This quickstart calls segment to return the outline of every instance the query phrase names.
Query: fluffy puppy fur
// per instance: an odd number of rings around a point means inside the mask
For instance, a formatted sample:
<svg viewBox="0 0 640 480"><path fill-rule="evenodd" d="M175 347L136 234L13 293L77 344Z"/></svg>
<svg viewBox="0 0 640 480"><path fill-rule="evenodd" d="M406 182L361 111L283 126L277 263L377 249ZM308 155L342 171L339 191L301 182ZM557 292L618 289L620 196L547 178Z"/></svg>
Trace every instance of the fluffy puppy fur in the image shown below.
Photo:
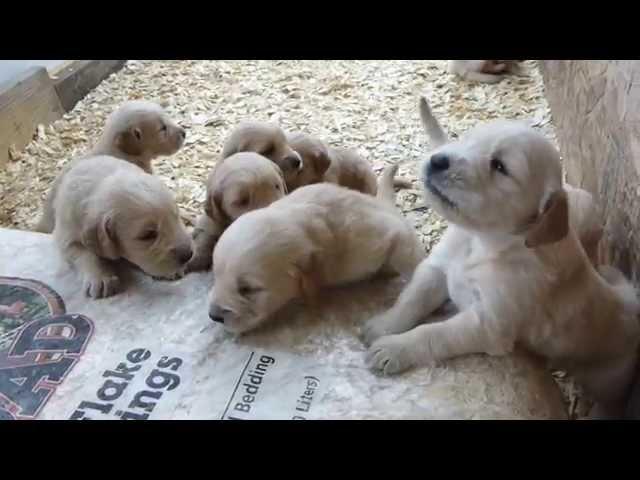
<svg viewBox="0 0 640 480"><path fill-rule="evenodd" d="M88 153L66 165L54 181L45 201L42 215L34 230L43 233L51 233L54 228L54 221L55 215L53 209L54 201L58 187L65 173L73 166L76 161L92 157L104 155L115 157L129 162L138 166L148 173L152 173L151 161L157 157L172 155L182 147L186 136L185 130L176 124L158 104L146 101L137 100L125 102L108 117L102 134L95 145Z"/></svg>
<svg viewBox="0 0 640 480"><path fill-rule="evenodd" d="M63 257L74 266L83 278L83 288L87 295L94 298L108 297L120 291L121 285L112 262L123 259L137 266L150 275L169 278L181 273L192 255L192 241L181 220L173 195L159 179L128 162L113 157L97 156L76 163L62 179L55 200L55 220L54 239Z"/></svg>
<svg viewBox="0 0 640 480"><path fill-rule="evenodd" d="M502 80L506 74L511 74L522 75L523 72L517 60L451 60L449 63L449 72L457 75L466 80L484 83L496 83Z"/></svg>
<svg viewBox="0 0 640 480"><path fill-rule="evenodd" d="M225 229L240 216L250 211L265 207L284 196L287 192L283 174L277 165L261 155L251 152L244 152L231 155L216 165L208 177L206 188L207 193L204 208L204 215L200 215L193 232L195 252L187 267L188 271L208 270L211 266L213 250L218 239Z"/></svg>
<svg viewBox="0 0 640 480"><path fill-rule="evenodd" d="M590 231L570 209L567 192L563 185L559 154L553 145L535 130L522 123L502 120L479 125L457 141L440 146L424 163L422 170L426 197L432 208L449 221L450 226L440 242L416 270L411 281L391 309L371 319L363 329L364 341L370 345L366 360L374 370L390 374L462 355L477 353L504 356L520 346L573 374L598 403L594 417L621 415L636 363L640 329L638 318L640 306L635 290L619 271L605 265L596 270L579 241L577 231ZM444 321L433 321L434 313L450 299L459 312Z"/></svg>
<svg viewBox="0 0 640 480"><path fill-rule="evenodd" d="M231 332L241 333L258 327L291 300L302 298L313 304L320 288L347 284L365 279L379 273L397 274L408 277L425 254L413 228L395 208L393 178L397 167L390 168L382 175L378 198L328 183L323 183L302 187L267 207L244 214L230 226L220 238L213 255L213 266L215 281L210 293L210 317Z"/></svg>
<svg viewBox="0 0 640 480"><path fill-rule="evenodd" d="M288 144L284 131L277 125L272 123L247 121L240 124L232 131L224 145L222 155L223 159L240 152L255 152L267 158L277 164L283 173L287 184L303 169L303 162L301 156Z"/></svg>
<svg viewBox="0 0 640 480"><path fill-rule="evenodd" d="M302 186L324 182L331 183L375 196L377 192L377 178L370 164L353 149L339 149L331 147L321 140L306 134L298 132L286 134L289 145L299 153L303 160L303 167L296 176L292 176L287 185L290 192ZM394 178L394 186L401 188L411 188L411 182L405 179Z"/></svg>
<svg viewBox="0 0 640 480"><path fill-rule="evenodd" d="M317 183L326 182L338 185L375 196L377 192L377 178L370 164L353 150L337 149L331 147L319 139L303 133L296 132L287 134L287 140L290 146L301 155L303 162L303 168L287 184L290 192L302 186Z"/></svg>

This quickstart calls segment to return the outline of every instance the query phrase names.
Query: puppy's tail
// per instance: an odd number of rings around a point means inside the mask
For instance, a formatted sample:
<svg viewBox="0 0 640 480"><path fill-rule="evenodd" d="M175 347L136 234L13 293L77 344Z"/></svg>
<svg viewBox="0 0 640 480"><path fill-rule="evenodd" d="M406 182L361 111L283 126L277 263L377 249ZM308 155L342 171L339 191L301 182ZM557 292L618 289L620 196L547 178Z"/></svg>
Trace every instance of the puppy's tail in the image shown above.
<svg viewBox="0 0 640 480"><path fill-rule="evenodd" d="M395 176L399 166L395 164L385 168L383 171L378 184L377 198L395 208L395 193L394 186Z"/></svg>
<svg viewBox="0 0 640 480"><path fill-rule="evenodd" d="M55 194L55 190L53 188L47 195L44 205L42 214L37 224L34 229L35 232L46 233L52 233L54 229L55 225L55 214L53 206L53 202Z"/></svg>
<svg viewBox="0 0 640 480"><path fill-rule="evenodd" d="M448 142L449 141L447 133L445 131L433 114L430 106L425 96L421 96L419 103L420 116L424 128L434 149Z"/></svg>

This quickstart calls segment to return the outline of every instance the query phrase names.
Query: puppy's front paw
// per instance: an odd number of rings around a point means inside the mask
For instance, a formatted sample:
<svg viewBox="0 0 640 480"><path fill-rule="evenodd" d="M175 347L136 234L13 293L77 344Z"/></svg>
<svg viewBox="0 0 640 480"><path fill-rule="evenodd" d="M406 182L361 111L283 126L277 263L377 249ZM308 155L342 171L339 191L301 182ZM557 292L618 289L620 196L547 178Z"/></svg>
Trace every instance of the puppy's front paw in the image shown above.
<svg viewBox="0 0 640 480"><path fill-rule="evenodd" d="M122 287L119 277L114 274L109 273L105 274L85 275L83 286L86 295L94 299L105 298L116 294L121 291Z"/></svg>
<svg viewBox="0 0 640 480"><path fill-rule="evenodd" d="M394 331L396 330L392 327L397 323L394 316L388 312L384 312L375 316L370 319L361 327L360 334L361 341L367 346L371 345L379 338L383 336L402 332Z"/></svg>
<svg viewBox="0 0 640 480"><path fill-rule="evenodd" d="M366 358L366 362L369 368L374 371L389 375L397 374L410 368L414 365L410 351L410 346L407 345L401 335L388 335L380 338L371 345L367 352Z"/></svg>

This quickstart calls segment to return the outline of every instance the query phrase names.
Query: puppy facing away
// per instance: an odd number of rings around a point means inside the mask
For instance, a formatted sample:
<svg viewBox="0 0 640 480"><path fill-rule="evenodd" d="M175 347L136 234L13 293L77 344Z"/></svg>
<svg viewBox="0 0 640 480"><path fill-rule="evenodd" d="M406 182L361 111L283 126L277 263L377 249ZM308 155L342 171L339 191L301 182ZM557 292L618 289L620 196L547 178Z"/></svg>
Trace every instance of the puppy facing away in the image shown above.
<svg viewBox="0 0 640 480"><path fill-rule="evenodd" d="M224 145L222 155L223 159L240 152L255 152L267 158L277 164L283 173L287 185L303 169L303 162L301 157L288 143L284 131L277 125L272 123L247 121L239 124L231 133Z"/></svg>
<svg viewBox="0 0 640 480"><path fill-rule="evenodd" d="M321 183L302 187L267 207L244 214L230 226L220 238L213 255L214 284L210 294L210 318L234 333L246 332L262 324L291 300L302 298L313 304L317 299L318 288L338 286L366 279L380 273L409 277L424 255L424 251L412 227L395 207L393 180L397 166L387 168L381 177L378 198L329 183Z"/></svg>
<svg viewBox="0 0 640 480"><path fill-rule="evenodd" d="M195 253L187 267L188 271L208 270L211 266L213 249L222 232L236 219L247 212L264 207L283 197L287 192L282 172L277 165L261 155L251 152L242 152L234 154L218 163L208 177L206 188L207 192L204 208L205 214L198 217L193 233Z"/></svg>
<svg viewBox="0 0 640 480"><path fill-rule="evenodd" d="M563 187L559 154L549 141L533 129L518 122L500 120L477 126L457 141L440 146L424 163L422 171L426 197L433 209L449 221L448 230L427 259L422 262L392 308L370 320L363 329L363 340L370 345L366 359L372 369L389 374L467 354L482 353L502 356L522 347L573 374L598 403L596 416L620 415L636 363L640 329L637 316L640 306L635 290L622 274L611 267L594 268L578 239L566 192ZM450 299L458 312L444 321L433 321L435 312Z"/></svg>
<svg viewBox="0 0 640 480"><path fill-rule="evenodd" d="M76 160L103 155L114 157L125 160L138 166L148 173L152 173L151 161L157 157L171 155L177 152L183 145L186 135L185 130L176 124L158 104L146 101L137 100L125 102L107 118L103 132L100 138L89 152ZM56 192L62 177L73 165L73 161L64 166L63 170L54 181L45 201L42 216L34 230L43 233L51 233L54 228L54 218L53 205Z"/></svg>
<svg viewBox="0 0 640 480"><path fill-rule="evenodd" d="M377 178L370 164L353 150L332 148L321 140L306 134L300 132L287 134L287 140L290 146L301 155L303 162L303 167L287 185L290 192L302 186L315 183L326 182L335 184L371 195L375 196L377 192Z"/></svg>
<svg viewBox="0 0 640 480"><path fill-rule="evenodd" d="M113 262L124 258L150 275L158 277L172 277L181 273L192 255L192 243L179 215L178 208L172 194L161 180L126 161L108 156L95 156L76 163L61 180L55 200L55 220L54 239L64 258L75 267L83 279L83 288L87 295L93 298L101 298L113 295L121 289L120 280L115 272Z"/></svg>
<svg viewBox="0 0 640 480"><path fill-rule="evenodd" d="M466 80L484 83L496 83L502 80L506 74L511 74L522 75L522 70L517 60L449 60L449 72L457 75Z"/></svg>

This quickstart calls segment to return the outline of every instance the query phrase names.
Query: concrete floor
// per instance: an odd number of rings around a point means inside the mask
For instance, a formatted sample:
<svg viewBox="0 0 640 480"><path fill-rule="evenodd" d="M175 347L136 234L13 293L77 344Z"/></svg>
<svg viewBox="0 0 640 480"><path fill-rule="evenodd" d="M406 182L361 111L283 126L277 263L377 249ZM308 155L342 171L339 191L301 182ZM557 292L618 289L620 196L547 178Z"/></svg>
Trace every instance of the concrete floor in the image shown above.
<svg viewBox="0 0 640 480"><path fill-rule="evenodd" d="M0 60L0 84L8 81L16 75L33 66L42 66L50 70L62 64L66 60Z"/></svg>

